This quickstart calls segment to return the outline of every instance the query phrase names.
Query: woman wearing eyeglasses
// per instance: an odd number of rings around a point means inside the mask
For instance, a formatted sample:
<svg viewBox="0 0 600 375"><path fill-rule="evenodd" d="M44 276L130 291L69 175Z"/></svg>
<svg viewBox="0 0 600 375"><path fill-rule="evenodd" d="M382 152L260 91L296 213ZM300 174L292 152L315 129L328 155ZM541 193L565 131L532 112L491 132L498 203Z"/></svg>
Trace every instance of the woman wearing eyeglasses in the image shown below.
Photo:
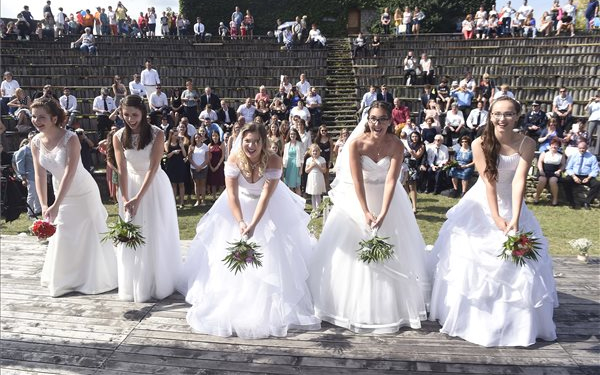
<svg viewBox="0 0 600 375"><path fill-rule="evenodd" d="M391 105L377 100L371 106L367 116L352 133L339 156L337 175L329 195L334 204L322 231L310 272L309 284L314 300L317 317L358 333L392 333L404 326L420 329L422 320L426 319L426 306L428 302L430 289L425 264L424 242L416 222L406 191L397 183L404 157L404 145L392 132ZM373 229L388 242L394 245L394 255L385 261L367 264L357 258L357 251L360 241L372 239Z"/></svg>
<svg viewBox="0 0 600 375"><path fill-rule="evenodd" d="M522 106L515 100L504 96L492 102L490 110L490 118L482 136L473 141L472 147L475 166L479 173L479 180L454 207L447 212L447 220L442 227L432 253L437 262L431 303L430 319L439 321L442 326L441 332L484 346L528 346L534 344L538 338L549 341L556 339L553 310L558 304L552 268L552 261L548 253L548 244L535 217L523 203L527 176L535 151L535 140L513 131L518 121ZM537 261L527 259L522 267L500 257L508 231L533 232L539 244Z"/></svg>

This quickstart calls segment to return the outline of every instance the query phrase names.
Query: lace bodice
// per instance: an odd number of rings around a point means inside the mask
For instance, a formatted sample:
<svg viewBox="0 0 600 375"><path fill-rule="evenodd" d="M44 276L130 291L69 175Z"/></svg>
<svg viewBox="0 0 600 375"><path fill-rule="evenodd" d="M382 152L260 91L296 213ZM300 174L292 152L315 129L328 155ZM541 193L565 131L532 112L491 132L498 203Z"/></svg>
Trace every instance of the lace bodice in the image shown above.
<svg viewBox="0 0 600 375"><path fill-rule="evenodd" d="M41 135L35 136L32 140L33 145L39 149L39 162L41 166L52 174L55 189L58 189L58 182L61 181L64 175L67 164L68 150L68 142L71 137L76 137L76 134L70 131L66 131L63 137L53 149L49 150L46 148L41 140ZM83 166L80 158L76 171L74 180L71 186L78 186L78 181L82 176L86 176L88 173Z"/></svg>
<svg viewBox="0 0 600 375"><path fill-rule="evenodd" d="M152 141L144 148L138 151L137 147L139 140L139 135L132 135L132 149L124 149L124 154L127 161L127 166L128 172L143 174L147 172L150 166L152 149L157 135L161 130L155 126L151 126L152 130ZM122 139L124 128L116 132L115 134L122 142Z"/></svg>

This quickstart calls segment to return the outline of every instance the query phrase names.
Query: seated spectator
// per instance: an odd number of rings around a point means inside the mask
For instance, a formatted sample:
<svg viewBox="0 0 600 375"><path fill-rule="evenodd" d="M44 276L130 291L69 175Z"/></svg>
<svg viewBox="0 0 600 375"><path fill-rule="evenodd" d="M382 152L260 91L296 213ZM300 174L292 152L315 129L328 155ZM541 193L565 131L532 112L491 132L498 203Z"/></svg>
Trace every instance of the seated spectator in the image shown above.
<svg viewBox="0 0 600 375"><path fill-rule="evenodd" d="M226 25L222 22L219 23L218 31L218 35L221 37L222 41L225 41L225 39L228 35L229 34L229 30Z"/></svg>
<svg viewBox="0 0 600 375"><path fill-rule="evenodd" d="M317 25L313 23L311 29L308 34L308 38L307 38L305 43L309 44L310 48L321 48L325 47L326 43L326 40L324 36L322 36L321 32L317 27Z"/></svg>
<svg viewBox="0 0 600 375"><path fill-rule="evenodd" d="M566 159L564 155L559 152L561 142L558 138L554 138L550 143L549 149L547 151L540 154L537 165L539 173L538 181L534 198L534 204L538 204L541 193L548 183L552 198L552 206L558 206L558 182L562 173L565 169L565 163Z"/></svg>
<svg viewBox="0 0 600 375"><path fill-rule="evenodd" d="M153 124L157 124L160 118L164 116L168 116L171 110L168 99L166 95L162 90L161 84L158 84L155 91L150 95L148 102L149 102L151 122Z"/></svg>
<svg viewBox="0 0 600 375"><path fill-rule="evenodd" d="M581 142L585 142L589 139L589 135L584 122L585 121L581 120L576 123L563 139L563 144L565 147L565 156L568 158L577 153L578 151L578 144Z"/></svg>
<svg viewBox="0 0 600 375"><path fill-rule="evenodd" d="M256 106L252 105L252 100L251 98L247 98L245 102L245 104L239 106L237 111L238 117L244 117L246 123L252 123L254 119L256 110Z"/></svg>
<svg viewBox="0 0 600 375"><path fill-rule="evenodd" d="M496 91L493 97L492 96L492 101L504 96L514 99L515 98L514 94L508 89L510 88L508 84L503 84L500 86L500 90Z"/></svg>
<svg viewBox="0 0 600 375"><path fill-rule="evenodd" d="M113 79L113 83L111 87L116 106L119 106L122 99L124 99L127 94L127 88L122 82L122 80L119 75L115 75Z"/></svg>
<svg viewBox="0 0 600 375"><path fill-rule="evenodd" d="M355 59L359 52L361 53L364 58L367 54L367 50L366 46L367 46L366 40L363 35L360 31L356 38L353 42L352 58Z"/></svg>
<svg viewBox="0 0 600 375"><path fill-rule="evenodd" d="M399 128L400 130L405 124L408 118L410 118L410 111L408 107L403 104L401 98L394 98L394 107L392 110L392 124L395 130Z"/></svg>
<svg viewBox="0 0 600 375"><path fill-rule="evenodd" d="M558 140L562 142L563 132L562 128L558 127L557 118L553 117L548 121L547 127L541 131L540 137L538 139L539 146L538 150L541 152L545 152L549 149L550 143L554 138L558 138Z"/></svg>
<svg viewBox="0 0 600 375"><path fill-rule="evenodd" d="M204 109L200 114L199 117L200 123L206 122L204 121L209 119L210 123L214 123L218 122L218 116L217 112L213 110L211 105L207 104Z"/></svg>
<svg viewBox="0 0 600 375"><path fill-rule="evenodd" d="M185 133L186 136L190 139L192 139L197 132L197 130L195 126L190 123L188 118L186 117L182 117L177 127L177 131ZM203 127L203 124L200 126Z"/></svg>
<svg viewBox="0 0 600 375"><path fill-rule="evenodd" d="M413 82L416 77L416 70L418 63L413 54L413 51L409 50L406 57L405 57L403 62L404 70L405 86L411 86L411 79Z"/></svg>
<svg viewBox="0 0 600 375"><path fill-rule="evenodd" d="M558 124L563 130L568 131L570 130L572 117L573 103L573 99L571 95L567 91L566 87L562 86L559 90L559 95L555 96L553 100L553 108L552 106L553 115L557 117Z"/></svg>
<svg viewBox="0 0 600 375"><path fill-rule="evenodd" d="M464 116L468 116L471 110L472 101L474 96L473 92L468 89L467 83L462 82L458 89L452 95L458 107L458 110L462 112Z"/></svg>
<svg viewBox="0 0 600 375"><path fill-rule="evenodd" d="M463 113L460 110L459 112L457 103L452 103L451 107L451 111L447 113L445 121L445 125L442 131L442 136L443 134L445 140L444 144L449 147L453 145L453 140L470 134L470 130L466 126Z"/></svg>
<svg viewBox="0 0 600 375"><path fill-rule="evenodd" d="M205 118L203 121L204 129L206 129L207 135L207 139L212 139L212 134L216 132L219 136L219 140L222 141L224 136L224 133L220 126L215 122L214 122L209 118Z"/></svg>
<svg viewBox="0 0 600 375"><path fill-rule="evenodd" d="M462 32L465 39L466 40L472 39L474 34L475 25L471 14L467 14L465 20L462 21Z"/></svg>
<svg viewBox="0 0 600 375"><path fill-rule="evenodd" d="M254 102L258 104L259 100L264 100L267 105L271 104L270 103L270 98L269 94L268 94L265 86L263 85L262 84L259 88L259 92L255 95Z"/></svg>
<svg viewBox="0 0 600 375"><path fill-rule="evenodd" d="M576 8L573 4L573 0L568 0L568 3L563 6L562 9L563 12L562 16L558 22L556 29L556 36L559 36L562 30L570 31L571 38L575 35L575 24Z"/></svg>
<svg viewBox="0 0 600 375"><path fill-rule="evenodd" d="M198 108L206 108L206 104L210 104L212 109L216 111L220 108L220 99L216 94L212 92L212 90L210 86L206 86L204 92L205 93L200 96L200 107Z"/></svg>
<svg viewBox="0 0 600 375"><path fill-rule="evenodd" d="M95 98L93 104L92 110L96 113L97 117L97 127L98 139L105 139L105 134L110 128L113 122L109 117L116 108L113 98L109 96L109 89L105 87L101 89L100 95Z"/></svg>
<svg viewBox="0 0 600 375"><path fill-rule="evenodd" d="M426 149L426 159L424 163L427 176L427 182L426 193L430 193L439 194L445 188L446 182L445 172L442 167L449 161L449 153L448 148L442 143L443 139L442 135L436 135L434 138L434 143L427 146Z"/></svg>
<svg viewBox="0 0 600 375"><path fill-rule="evenodd" d="M486 17L475 18L475 35L477 39L487 39L489 34L488 25L488 21Z"/></svg>
<svg viewBox="0 0 600 375"><path fill-rule="evenodd" d="M303 96L300 93L298 88L294 86L291 90L287 96L287 104L288 108L292 108L297 106L298 101L302 100Z"/></svg>
<svg viewBox="0 0 600 375"><path fill-rule="evenodd" d="M178 87L175 87L172 92L170 97L171 109L171 115L173 118L175 124L179 123L180 117L184 115L184 112L182 98L182 88Z"/></svg>
<svg viewBox="0 0 600 375"><path fill-rule="evenodd" d="M552 18L548 11L544 11L540 19L540 22L539 33L543 35L544 36L550 36L551 30L552 32L553 23Z"/></svg>
<svg viewBox="0 0 600 375"><path fill-rule="evenodd" d="M476 138L476 134L480 127L484 126L487 122L489 114L489 112L484 109L484 101L477 101L477 108L471 111L466 121L466 125L469 129L471 134L470 135L472 139Z"/></svg>
<svg viewBox="0 0 600 375"><path fill-rule="evenodd" d="M221 104L221 108L217 110L217 117L218 121L226 132L230 132L234 124L237 120L237 114L233 108L229 106L228 102L222 99L220 103Z"/></svg>
<svg viewBox="0 0 600 375"><path fill-rule="evenodd" d="M84 32L78 40L73 43L77 44L81 43L80 50L82 53L86 53L90 56L97 55L97 50L95 44L95 38L92 32L92 28L86 27Z"/></svg>
<svg viewBox="0 0 600 375"><path fill-rule="evenodd" d="M431 58L429 58L427 54L423 53L419 62L419 66L421 70L421 74L423 82L427 85L434 85L434 69Z"/></svg>
<svg viewBox="0 0 600 375"><path fill-rule="evenodd" d="M540 103L534 101L532 104L532 110L526 114L524 125L525 134L531 138L536 139L540 137L542 130L546 128L547 122L547 116L545 112L540 109Z"/></svg>
<svg viewBox="0 0 600 375"><path fill-rule="evenodd" d="M522 35L523 34L523 30L521 22L515 17L511 17L510 28L512 37L518 37Z"/></svg>
<svg viewBox="0 0 600 375"><path fill-rule="evenodd" d="M3 75L3 80L0 85L0 89L2 98L1 105L1 114L4 115L9 114L8 104L16 94L16 89L20 88L19 84L13 77L12 72L6 71Z"/></svg>
<svg viewBox="0 0 600 375"><path fill-rule="evenodd" d="M566 171L567 177L565 180L565 192L570 204L571 208L575 208L575 203L573 191L574 186L579 185L586 185L590 187L587 198L583 204L584 208L589 210L592 202L598 195L600 191L600 183L597 179L599 171L598 161L596 156L587 151L587 143L582 141L578 145L578 149L579 153L570 157L567 161Z"/></svg>
<svg viewBox="0 0 600 375"><path fill-rule="evenodd" d="M437 89L437 98L436 100L442 113L446 113L449 110L452 99L448 85L448 79L444 77L441 80L439 85Z"/></svg>
<svg viewBox="0 0 600 375"><path fill-rule="evenodd" d="M20 125L24 130L26 126L30 126L30 120L32 115L30 107L32 103L31 98L27 95L26 95L24 90L18 87L15 91L15 97L8 103L8 107L15 109L12 115L17 121L17 128L18 130Z"/></svg>
<svg viewBox="0 0 600 375"><path fill-rule="evenodd" d="M321 111L322 101L321 97L317 92L316 87L311 87L309 93L305 98L306 106L310 114L310 128L315 129L321 125Z"/></svg>
<svg viewBox="0 0 600 375"><path fill-rule="evenodd" d="M196 42L204 42L205 40L205 27L203 23L202 24L201 19L202 18L198 17L196 19L196 23L193 27L195 39Z"/></svg>
<svg viewBox="0 0 600 375"><path fill-rule="evenodd" d="M394 99L392 93L388 90L386 85L384 83L382 86L381 84L380 92L377 93L377 101L383 101L387 102L392 105L394 104Z"/></svg>
<svg viewBox="0 0 600 375"><path fill-rule="evenodd" d="M460 148L455 155L455 159L458 163L458 166L451 168L449 172L452 182L453 188L452 197L459 197L459 190L458 181L461 180L461 197L464 196L468 188L469 182L474 172L475 166L471 145L471 138L468 136L463 136L460 140Z"/></svg>
<svg viewBox="0 0 600 375"><path fill-rule="evenodd" d="M77 98L71 94L70 90L67 86L63 90L63 95L59 99L60 105L67 115L67 123L66 125L68 129L72 128L77 116L80 112L77 109Z"/></svg>
<svg viewBox="0 0 600 375"><path fill-rule="evenodd" d="M278 120L280 121L284 120L288 118L288 112L287 108L280 98L281 97L276 97L270 107L270 113L273 117L273 115L277 116Z"/></svg>
<svg viewBox="0 0 600 375"><path fill-rule="evenodd" d="M400 132L396 133L401 139L410 139L410 135L414 132L420 133L420 127L415 123L413 123L410 117L408 117L404 125L399 131Z"/></svg>
<svg viewBox="0 0 600 375"><path fill-rule="evenodd" d="M92 159L92 152L94 148L94 142L89 139L85 134L85 130L80 128L75 130L75 132L78 137L81 147L80 153L81 161L86 171L92 174L94 169Z"/></svg>
<svg viewBox="0 0 600 375"><path fill-rule="evenodd" d="M478 87L477 92L477 101L483 101L485 110L489 107L490 99L494 96L496 89L495 82L491 79L489 74L487 72L483 74Z"/></svg>
<svg viewBox="0 0 600 375"><path fill-rule="evenodd" d="M533 14L530 13L524 21L522 26L523 32L523 37L527 37L532 36L530 37L535 38L537 33L536 24L536 22L534 18L533 19Z"/></svg>
<svg viewBox="0 0 600 375"><path fill-rule="evenodd" d="M372 54L375 59L380 53L381 43L379 35L375 35L371 43Z"/></svg>
<svg viewBox="0 0 600 375"><path fill-rule="evenodd" d="M377 95L376 88L373 84L369 86L369 91L363 95L358 112L360 116L362 114L363 114L366 109L367 111L369 107L370 109L371 104L377 100Z"/></svg>
<svg viewBox="0 0 600 375"><path fill-rule="evenodd" d="M423 140L426 144L430 144L434 143L435 137L435 136L439 134L439 129L438 127L434 127L434 121L433 117L426 117L425 122L420 126L421 128L421 135L423 139Z"/></svg>
<svg viewBox="0 0 600 375"><path fill-rule="evenodd" d="M304 106L304 102L302 100L298 101L297 106L292 108L290 111L289 119L290 123L295 116L300 116L298 117L306 122L304 123L309 123L310 119L311 119L311 115L308 109Z"/></svg>
<svg viewBox="0 0 600 375"><path fill-rule="evenodd" d="M18 30L17 39L18 40L30 40L31 28L30 24L27 22L22 13L17 14L17 21L15 25L16 29Z"/></svg>
<svg viewBox="0 0 600 375"><path fill-rule="evenodd" d="M269 108L265 100L261 99L257 102L257 104L255 114L255 118L259 117L263 123L266 123L270 118L271 117Z"/></svg>
<svg viewBox="0 0 600 375"><path fill-rule="evenodd" d="M145 87L141 82L139 74L135 74L133 75L133 79L129 84L129 90L132 95L137 95L143 98L146 97L146 91Z"/></svg>
<svg viewBox="0 0 600 375"><path fill-rule="evenodd" d="M499 32L499 28L498 19L496 14L493 14L489 16L487 23L487 30L486 39L489 39L491 35L495 38L498 38Z"/></svg>

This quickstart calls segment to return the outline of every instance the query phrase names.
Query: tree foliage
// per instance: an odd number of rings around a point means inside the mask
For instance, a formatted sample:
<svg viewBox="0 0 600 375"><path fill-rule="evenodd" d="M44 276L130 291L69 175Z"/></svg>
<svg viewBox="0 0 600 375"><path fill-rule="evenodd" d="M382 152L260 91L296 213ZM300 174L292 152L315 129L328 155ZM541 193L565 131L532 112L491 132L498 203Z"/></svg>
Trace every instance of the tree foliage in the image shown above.
<svg viewBox="0 0 600 375"><path fill-rule="evenodd" d="M294 20L296 16L307 15L309 23L317 23L322 32L327 36L341 36L346 35L347 16L349 9L374 9L381 13L385 7L389 8L392 15L396 8L404 9L406 5L412 10L416 5L427 15L422 25L422 30L428 32L454 32L456 28L455 24L465 18L466 13L475 13L482 3L488 10L493 1L487 0L463 0L459 2L448 0L371 0L308 0L296 1L264 0L259 2L244 0L222 0L217 2L205 0L180 0L180 9L193 24L196 17L200 16L208 31L215 34L220 22L228 23L236 5L240 7L243 14L249 8L255 20L255 34L265 34L269 31L274 29L278 18L285 22ZM372 25L370 32L378 32L378 21Z"/></svg>

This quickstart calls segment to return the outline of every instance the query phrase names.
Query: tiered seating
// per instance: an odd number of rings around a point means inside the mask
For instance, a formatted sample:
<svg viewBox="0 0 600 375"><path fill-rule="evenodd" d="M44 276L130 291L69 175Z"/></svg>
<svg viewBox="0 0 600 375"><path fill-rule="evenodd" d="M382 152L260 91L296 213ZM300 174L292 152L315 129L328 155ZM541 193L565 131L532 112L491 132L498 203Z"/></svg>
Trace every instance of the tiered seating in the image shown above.
<svg viewBox="0 0 600 375"><path fill-rule="evenodd" d="M192 78L199 92L208 84L217 95L235 105L242 103L248 97L254 98L260 85L265 85L272 94L277 92L281 75L288 75L293 82L297 81L300 74L305 72L312 85L322 88L326 82L326 50L310 50L306 45L289 52L283 50L272 40L241 40L222 43L194 44L189 40L167 39L130 39L107 37L98 39L98 56L89 57L81 54L79 50L69 48L74 38L68 37L57 42L37 41L20 42L4 41L1 47L3 71L10 70L23 89L32 95L46 84L53 84L55 93L60 96L62 88L67 85L78 99L82 127L93 134L96 125L92 107L93 99L100 94L100 88L112 86L114 75L120 75L126 85L132 79L132 75L142 71L146 59L151 58L160 75L163 88L169 96L173 87L183 87L186 79ZM13 148L17 142L9 142L9 149ZM10 124L15 122L5 117L4 121Z"/></svg>
<svg viewBox="0 0 600 375"><path fill-rule="evenodd" d="M574 115L583 117L585 104L600 86L600 41L597 36L585 36L549 38L523 39L464 40L458 36L446 36L422 34L418 38L386 39L383 44L381 58L359 58L355 60L354 65L358 89L357 101L370 84L386 84L394 90L394 95L403 98L413 112L419 109L418 97L422 88L418 79L416 85L409 87L404 86L403 60L408 50L413 50L416 57L420 58L421 53L427 53L432 60L438 77L447 76L455 80L462 79L466 71L471 71L477 81L485 71L495 80L497 86L507 84L520 101L529 104L535 100L540 101L550 110L552 101L557 94L559 86L566 86L574 100Z"/></svg>

